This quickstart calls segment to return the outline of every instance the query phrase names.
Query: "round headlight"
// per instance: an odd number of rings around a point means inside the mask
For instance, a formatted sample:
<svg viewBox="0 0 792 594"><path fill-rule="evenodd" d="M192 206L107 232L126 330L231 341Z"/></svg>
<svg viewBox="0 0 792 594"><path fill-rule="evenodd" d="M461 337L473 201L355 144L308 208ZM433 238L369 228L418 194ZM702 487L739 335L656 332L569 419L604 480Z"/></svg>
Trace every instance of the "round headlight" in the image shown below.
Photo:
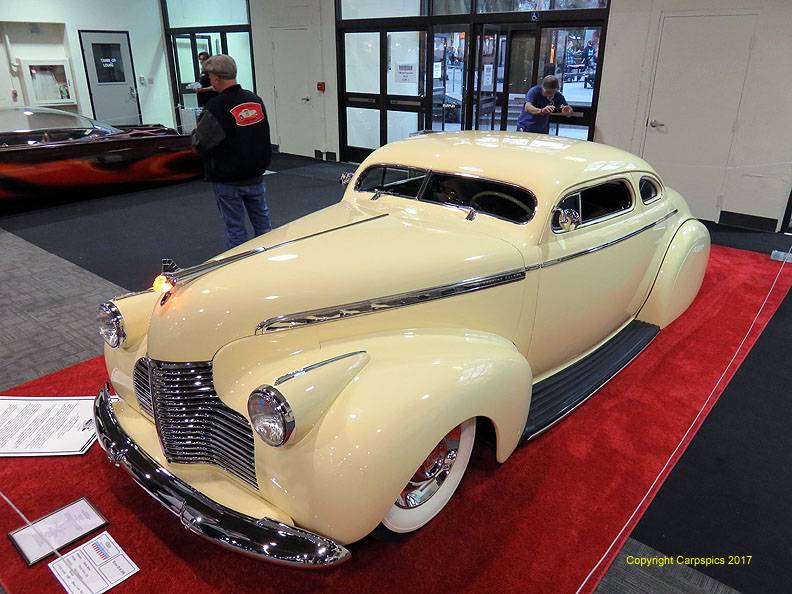
<svg viewBox="0 0 792 594"><path fill-rule="evenodd" d="M274 447L283 446L288 440L295 429L295 421L292 409L281 393L271 386L261 386L252 392L248 400L248 410L253 427L257 434L268 444Z"/></svg>
<svg viewBox="0 0 792 594"><path fill-rule="evenodd" d="M126 337L123 321L123 316L116 306L111 302L107 302L102 304L98 307L97 314L99 326L99 333L105 341L110 347L115 348L122 344Z"/></svg>

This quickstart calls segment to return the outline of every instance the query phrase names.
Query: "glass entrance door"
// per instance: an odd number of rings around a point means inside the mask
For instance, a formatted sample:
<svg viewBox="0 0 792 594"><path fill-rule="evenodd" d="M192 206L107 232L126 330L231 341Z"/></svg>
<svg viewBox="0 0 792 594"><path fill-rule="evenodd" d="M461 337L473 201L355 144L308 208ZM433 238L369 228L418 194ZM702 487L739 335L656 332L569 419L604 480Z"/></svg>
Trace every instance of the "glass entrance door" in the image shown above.
<svg viewBox="0 0 792 594"><path fill-rule="evenodd" d="M467 35L466 31L456 27L436 27L433 33L433 50L431 79L432 101L432 114L431 129L443 131L458 131L462 129L465 116L465 99L467 69L465 60Z"/></svg>
<svg viewBox="0 0 792 594"><path fill-rule="evenodd" d="M571 118L558 115L551 116L551 125L550 134L575 138L592 139L595 110L594 93L600 70L599 59L600 27L548 27L541 30L539 58L540 78L551 73L558 78L560 83L560 91L574 110Z"/></svg>
<svg viewBox="0 0 792 594"><path fill-rule="evenodd" d="M509 36L508 69L506 96L506 105L507 113L505 129L511 131L516 131L518 119L524 110L526 94L536 79L536 48L537 34L536 30L513 30Z"/></svg>
<svg viewBox="0 0 792 594"><path fill-rule="evenodd" d="M405 138L427 127L427 114L431 108L430 97L427 93L428 73L427 30L396 30L392 31L357 31L343 33L343 89L341 95L342 114L341 139L341 160L361 161L373 150L384 144Z"/></svg>
<svg viewBox="0 0 792 594"><path fill-rule="evenodd" d="M420 18L414 16L406 25L388 10L381 20L368 13L345 20L337 15L337 37L339 72L340 159L359 162L378 147L426 128L434 131L483 130L516 130L517 121L524 109L526 92L547 74L558 75L562 91L575 112L572 116L552 115L550 134L592 139L597 97L597 82L601 66L598 57L601 32L605 32L606 14L599 11L592 20L583 20L584 12L572 10L568 19L558 8L550 19L528 17L521 19L506 13L514 3L452 3L435 1L420 4L427 7L428 13ZM467 10L477 17L466 20ZM544 10L556 4L541 3Z"/></svg>
<svg viewBox="0 0 792 594"><path fill-rule="evenodd" d="M501 130L501 103L498 99L503 89L503 79L505 72L505 57L507 37L498 25L483 25L481 33L477 37L475 85L476 91L474 99L474 128L478 130Z"/></svg>
<svg viewBox="0 0 792 594"><path fill-rule="evenodd" d="M585 139L592 137L595 105L594 92L599 71L598 62L600 27L561 28L530 25L490 25L484 24L476 38L476 64L472 128L482 130L516 130L517 121L525 106L525 95L532 86L540 83L544 76L551 74L558 78L561 92L574 111L570 116L551 114L550 134Z"/></svg>
<svg viewBox="0 0 792 594"><path fill-rule="evenodd" d="M255 91L255 84L250 37L250 33L246 28L232 27L225 27L224 30L212 30L180 31L171 35L176 83L176 111L183 132L188 132L194 128L198 112L196 84L199 80L201 71L198 53L205 52L211 55L226 54L234 58L237 65L237 80L243 88Z"/></svg>

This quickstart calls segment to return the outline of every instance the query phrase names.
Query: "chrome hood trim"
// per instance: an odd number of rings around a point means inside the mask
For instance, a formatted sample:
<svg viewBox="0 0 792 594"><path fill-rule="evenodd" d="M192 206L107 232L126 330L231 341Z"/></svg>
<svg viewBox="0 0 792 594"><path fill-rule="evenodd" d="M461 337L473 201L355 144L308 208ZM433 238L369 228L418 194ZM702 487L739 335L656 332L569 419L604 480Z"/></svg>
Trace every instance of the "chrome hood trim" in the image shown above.
<svg viewBox="0 0 792 594"><path fill-rule="evenodd" d="M232 263L247 258L304 240L357 225L373 221L388 216L388 213L383 214L331 228L269 246L262 246L219 259L205 262L191 267L183 268L176 266L172 259L163 259L163 267L162 274L174 284L185 282Z"/></svg>
<svg viewBox="0 0 792 594"><path fill-rule="evenodd" d="M527 269L521 268L486 276L466 280L455 283L448 284L367 300L271 318L260 322L255 329L255 334L285 330L295 327L364 315L454 296L523 280Z"/></svg>
<svg viewBox="0 0 792 594"><path fill-rule="evenodd" d="M94 417L99 443L111 462L127 471L142 488L167 509L178 516L186 529L223 547L263 560L297 568L330 567L348 560L352 557L346 548L330 539L268 518L257 519L237 512L210 499L165 469L134 442L122 429L115 416L107 385L99 393L94 404Z"/></svg>

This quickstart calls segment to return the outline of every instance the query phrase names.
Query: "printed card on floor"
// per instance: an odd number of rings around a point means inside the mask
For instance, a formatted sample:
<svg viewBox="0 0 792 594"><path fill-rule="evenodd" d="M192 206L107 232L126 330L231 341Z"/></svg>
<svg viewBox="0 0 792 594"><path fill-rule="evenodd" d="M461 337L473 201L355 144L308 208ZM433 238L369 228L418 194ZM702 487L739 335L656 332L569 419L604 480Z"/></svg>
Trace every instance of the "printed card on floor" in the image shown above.
<svg viewBox="0 0 792 594"><path fill-rule="evenodd" d="M106 530L102 534L49 564L51 570L64 588L70 594L99 594L110 589L140 570Z"/></svg>

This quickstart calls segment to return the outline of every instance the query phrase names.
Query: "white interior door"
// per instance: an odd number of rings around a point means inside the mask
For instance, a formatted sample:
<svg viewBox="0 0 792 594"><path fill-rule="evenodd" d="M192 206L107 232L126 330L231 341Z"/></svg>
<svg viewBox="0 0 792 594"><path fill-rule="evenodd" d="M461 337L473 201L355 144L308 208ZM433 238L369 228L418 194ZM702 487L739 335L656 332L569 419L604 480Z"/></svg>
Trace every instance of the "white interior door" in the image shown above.
<svg viewBox="0 0 792 594"><path fill-rule="evenodd" d="M696 217L717 221L720 209L720 197L743 89L755 25L755 14L665 16L662 21L660 42L645 139L643 157L658 170L667 184L680 192L687 200Z"/></svg>
<svg viewBox="0 0 792 594"><path fill-rule="evenodd" d="M95 119L111 124L142 124L137 92L128 34L127 32L104 32L80 31L80 37Z"/></svg>
<svg viewBox="0 0 792 594"><path fill-rule="evenodd" d="M275 92L275 108L277 132L277 143L281 152L314 157L314 150L322 148L322 141L317 139L317 133L324 128L321 124L321 104L315 88L317 77L317 64L322 59L318 56L316 39L312 39L307 28L281 28L273 29L273 50L272 55L274 79L276 83Z"/></svg>

